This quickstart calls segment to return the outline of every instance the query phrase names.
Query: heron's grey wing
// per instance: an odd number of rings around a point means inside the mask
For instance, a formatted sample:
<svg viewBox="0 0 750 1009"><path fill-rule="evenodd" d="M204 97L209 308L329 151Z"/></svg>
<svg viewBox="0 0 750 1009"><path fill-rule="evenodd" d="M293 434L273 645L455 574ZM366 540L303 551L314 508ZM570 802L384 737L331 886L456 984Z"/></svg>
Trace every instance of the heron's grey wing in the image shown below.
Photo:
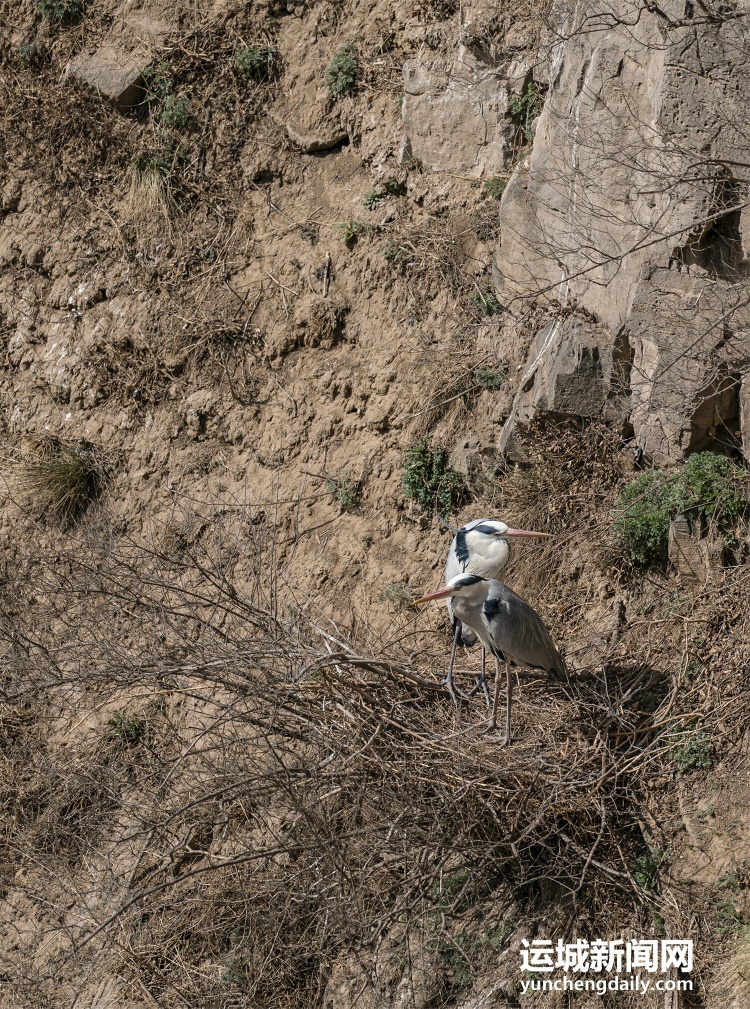
<svg viewBox="0 0 750 1009"><path fill-rule="evenodd" d="M495 582L483 607L483 614L488 625L491 637L496 647L515 663L543 669L562 677L565 672L565 664L545 625L533 608L502 583Z"/></svg>

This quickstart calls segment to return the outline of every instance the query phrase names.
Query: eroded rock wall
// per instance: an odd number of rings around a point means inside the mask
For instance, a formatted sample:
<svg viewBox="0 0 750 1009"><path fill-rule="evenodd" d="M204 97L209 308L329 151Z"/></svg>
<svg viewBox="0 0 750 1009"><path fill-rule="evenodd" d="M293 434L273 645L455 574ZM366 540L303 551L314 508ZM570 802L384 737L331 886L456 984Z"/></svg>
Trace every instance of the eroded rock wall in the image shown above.
<svg viewBox="0 0 750 1009"><path fill-rule="evenodd" d="M587 4L559 8L554 19L556 34L547 48L545 70L549 91L529 155L514 170L501 204L501 239L495 259L495 285L514 317L520 318L530 298L543 298L554 316L580 315L588 321L588 340L584 347L568 325L549 323L534 341L503 443L507 442L515 423L539 409L591 415L592 403L587 390L576 406L569 397L570 382L585 377L592 354L626 363L615 370L606 403L640 447L659 462L676 460L692 449L710 447L729 452L741 446L748 351L746 302L748 275L747 161L743 154L750 101L746 4L708 17L690 3L675 2L653 10L622 0L599 10Z"/></svg>

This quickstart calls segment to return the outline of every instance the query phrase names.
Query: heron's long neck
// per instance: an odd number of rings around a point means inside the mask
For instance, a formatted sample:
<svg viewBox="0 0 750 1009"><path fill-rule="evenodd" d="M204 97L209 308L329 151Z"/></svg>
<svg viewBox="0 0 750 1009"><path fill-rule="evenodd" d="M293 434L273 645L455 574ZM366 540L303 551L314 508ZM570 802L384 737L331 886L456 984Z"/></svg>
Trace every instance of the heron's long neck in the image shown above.
<svg viewBox="0 0 750 1009"><path fill-rule="evenodd" d="M451 601L453 613L458 620L472 628L476 632L486 649L491 650L491 645L487 640L487 628L482 616L482 607L487 595L487 582L478 584L471 593L464 592L463 594L452 597Z"/></svg>
<svg viewBox="0 0 750 1009"><path fill-rule="evenodd" d="M477 543L470 543L470 532L467 539L470 550L470 562L468 566L471 572L488 578L497 577L508 562L510 551L508 542L503 539L497 539L489 540L485 537L479 538Z"/></svg>

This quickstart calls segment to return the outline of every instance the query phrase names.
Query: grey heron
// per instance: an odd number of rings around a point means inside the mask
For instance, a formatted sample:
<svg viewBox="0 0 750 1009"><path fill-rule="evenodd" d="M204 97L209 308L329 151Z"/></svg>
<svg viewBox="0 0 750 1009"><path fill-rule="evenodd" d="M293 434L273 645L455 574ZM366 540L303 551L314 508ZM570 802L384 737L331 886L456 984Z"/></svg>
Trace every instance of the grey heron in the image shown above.
<svg viewBox="0 0 750 1009"><path fill-rule="evenodd" d="M449 549L445 570L445 582L449 582L457 575L463 573L479 575L483 577L497 579L507 564L510 556L510 540L528 538L549 538L551 534L512 528L502 521L487 519L472 520L459 529L454 529L441 518L441 523L456 534ZM447 677L445 683L456 704L456 691L453 680L453 670L457 646L461 643L469 647L475 643L477 636L470 626L456 619L450 597L447 606L454 635ZM486 693L485 666L485 649L482 645L482 671L478 683Z"/></svg>
<svg viewBox="0 0 750 1009"><path fill-rule="evenodd" d="M423 604L432 600L451 599L453 611L457 619L474 631L484 647L494 655L496 673L493 705L488 731L496 728L501 659L506 663L506 730L503 745L508 745L511 737L511 710L512 692L511 665L522 665L543 670L557 679L562 679L566 673L564 660L555 646L543 621L530 605L500 581L473 574L458 574L442 588L417 599L414 604Z"/></svg>

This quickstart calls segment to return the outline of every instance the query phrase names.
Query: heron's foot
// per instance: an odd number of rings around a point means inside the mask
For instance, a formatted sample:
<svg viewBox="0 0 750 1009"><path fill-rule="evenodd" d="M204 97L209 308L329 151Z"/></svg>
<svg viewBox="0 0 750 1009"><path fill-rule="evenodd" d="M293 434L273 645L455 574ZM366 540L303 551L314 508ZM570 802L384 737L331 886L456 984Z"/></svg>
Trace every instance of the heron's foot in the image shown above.
<svg viewBox="0 0 750 1009"><path fill-rule="evenodd" d="M441 681L441 685L446 687L455 706L458 707L458 698L469 701L471 699L473 692L467 693L456 686L451 677L446 677Z"/></svg>
<svg viewBox="0 0 750 1009"><path fill-rule="evenodd" d="M494 737L487 742L492 742L502 747L508 746L510 742L510 737L507 733L501 737ZM483 735L489 735L497 730L497 724L496 719L491 717L487 722L487 726Z"/></svg>
<svg viewBox="0 0 750 1009"><path fill-rule="evenodd" d="M474 686L468 694L467 697L471 698L481 689L486 704L488 708L491 706L491 702L487 682L485 677L479 676Z"/></svg>

